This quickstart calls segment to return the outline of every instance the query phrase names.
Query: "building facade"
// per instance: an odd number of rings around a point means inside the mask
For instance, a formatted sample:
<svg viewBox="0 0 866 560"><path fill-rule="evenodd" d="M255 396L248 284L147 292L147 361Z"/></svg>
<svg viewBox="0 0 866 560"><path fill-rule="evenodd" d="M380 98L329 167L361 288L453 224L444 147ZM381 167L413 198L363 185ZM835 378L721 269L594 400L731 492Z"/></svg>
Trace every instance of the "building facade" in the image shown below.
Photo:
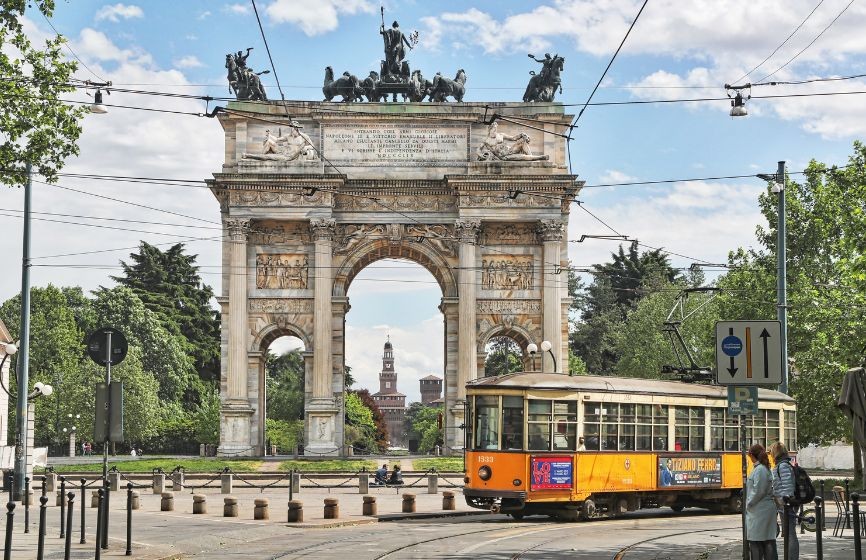
<svg viewBox="0 0 866 560"><path fill-rule="evenodd" d="M378 392L371 396L381 410L388 428L390 447L405 447L406 415L406 395L397 391L397 375L394 365L393 347L389 340L384 344L382 363L382 369L379 375L380 388Z"/></svg>
<svg viewBox="0 0 866 560"><path fill-rule="evenodd" d="M420 386L421 402L426 406L432 406L441 404L443 384L443 379L434 375L428 375L420 380Z"/></svg>

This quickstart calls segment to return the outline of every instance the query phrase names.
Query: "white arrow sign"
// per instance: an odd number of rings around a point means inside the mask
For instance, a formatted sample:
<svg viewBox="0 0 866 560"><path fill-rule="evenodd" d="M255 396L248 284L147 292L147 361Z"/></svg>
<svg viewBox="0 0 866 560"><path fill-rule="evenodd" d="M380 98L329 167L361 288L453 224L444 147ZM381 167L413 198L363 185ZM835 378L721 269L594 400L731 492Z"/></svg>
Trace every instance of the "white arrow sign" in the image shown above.
<svg viewBox="0 0 866 560"><path fill-rule="evenodd" d="M781 328L780 321L721 321L716 323L716 353L717 383L721 385L777 385L781 383L782 376Z"/></svg>

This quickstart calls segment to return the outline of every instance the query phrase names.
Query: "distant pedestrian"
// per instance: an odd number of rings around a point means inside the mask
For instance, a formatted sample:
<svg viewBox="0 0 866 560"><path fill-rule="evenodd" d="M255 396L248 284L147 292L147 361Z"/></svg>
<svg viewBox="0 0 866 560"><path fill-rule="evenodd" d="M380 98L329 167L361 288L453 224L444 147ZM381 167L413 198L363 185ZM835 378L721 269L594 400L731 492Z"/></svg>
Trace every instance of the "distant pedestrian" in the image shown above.
<svg viewBox="0 0 866 560"><path fill-rule="evenodd" d="M773 486L768 455L761 444L755 444L748 450L748 455L753 464L753 469L747 480L746 497L746 533L751 555L751 560L778 560L776 541L777 528L776 523L776 508L773 496Z"/></svg>
<svg viewBox="0 0 866 560"><path fill-rule="evenodd" d="M87 454L87 445L85 441L82 441L81 444L81 452L82 456L88 455Z"/></svg>
<svg viewBox="0 0 866 560"><path fill-rule="evenodd" d="M777 441L770 446L769 451L773 458L775 465L772 471L773 478L774 496L781 523L786 523L784 516L785 507L784 498L792 498L795 494L795 477L791 458L785 445ZM792 506L787 521L788 543L788 560L799 560L799 543L797 535L797 522L799 506Z"/></svg>
<svg viewBox="0 0 866 560"><path fill-rule="evenodd" d="M401 485L404 483L402 475L401 468L399 465L395 465L391 474L387 482L388 485Z"/></svg>
<svg viewBox="0 0 866 560"><path fill-rule="evenodd" d="M387 479L388 473L388 467L387 463L382 465L382 467L376 470L374 481L374 484L381 484L379 485L385 484Z"/></svg>
<svg viewBox="0 0 866 560"><path fill-rule="evenodd" d="M132 457L136 457L137 456L137 452L135 448L133 447L131 450L130 454Z"/></svg>

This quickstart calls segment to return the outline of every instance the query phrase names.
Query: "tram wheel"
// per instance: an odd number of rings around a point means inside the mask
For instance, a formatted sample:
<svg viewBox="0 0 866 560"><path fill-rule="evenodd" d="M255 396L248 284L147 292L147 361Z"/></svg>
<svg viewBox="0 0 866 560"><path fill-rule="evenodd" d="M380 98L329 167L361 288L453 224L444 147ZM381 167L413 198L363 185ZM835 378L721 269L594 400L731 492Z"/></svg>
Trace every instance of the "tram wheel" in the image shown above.
<svg viewBox="0 0 866 560"><path fill-rule="evenodd" d="M596 506L593 500L588 499L583 502L581 507L580 514L580 518L583 520L587 520L596 516L597 510Z"/></svg>
<svg viewBox="0 0 866 560"><path fill-rule="evenodd" d="M520 521L524 519L524 513L520 512L513 512L509 514L515 521Z"/></svg>
<svg viewBox="0 0 866 560"><path fill-rule="evenodd" d="M671 506L670 507L673 511L678 513L683 511L685 507L685 506L680 504L676 504Z"/></svg>

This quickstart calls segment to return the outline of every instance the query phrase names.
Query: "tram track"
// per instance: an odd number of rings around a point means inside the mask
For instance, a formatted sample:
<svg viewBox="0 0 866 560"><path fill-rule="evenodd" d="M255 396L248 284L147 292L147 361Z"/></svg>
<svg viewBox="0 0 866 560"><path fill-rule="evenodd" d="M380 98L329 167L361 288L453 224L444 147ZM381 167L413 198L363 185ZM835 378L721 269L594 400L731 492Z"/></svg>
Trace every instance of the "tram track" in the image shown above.
<svg viewBox="0 0 866 560"><path fill-rule="evenodd" d="M717 527L706 529L683 531L656 536L633 543L621 549L613 555L612 560L625 560L627 553L643 545L668 538L691 534L711 532L716 531L741 530L741 526L735 526L731 527Z"/></svg>

